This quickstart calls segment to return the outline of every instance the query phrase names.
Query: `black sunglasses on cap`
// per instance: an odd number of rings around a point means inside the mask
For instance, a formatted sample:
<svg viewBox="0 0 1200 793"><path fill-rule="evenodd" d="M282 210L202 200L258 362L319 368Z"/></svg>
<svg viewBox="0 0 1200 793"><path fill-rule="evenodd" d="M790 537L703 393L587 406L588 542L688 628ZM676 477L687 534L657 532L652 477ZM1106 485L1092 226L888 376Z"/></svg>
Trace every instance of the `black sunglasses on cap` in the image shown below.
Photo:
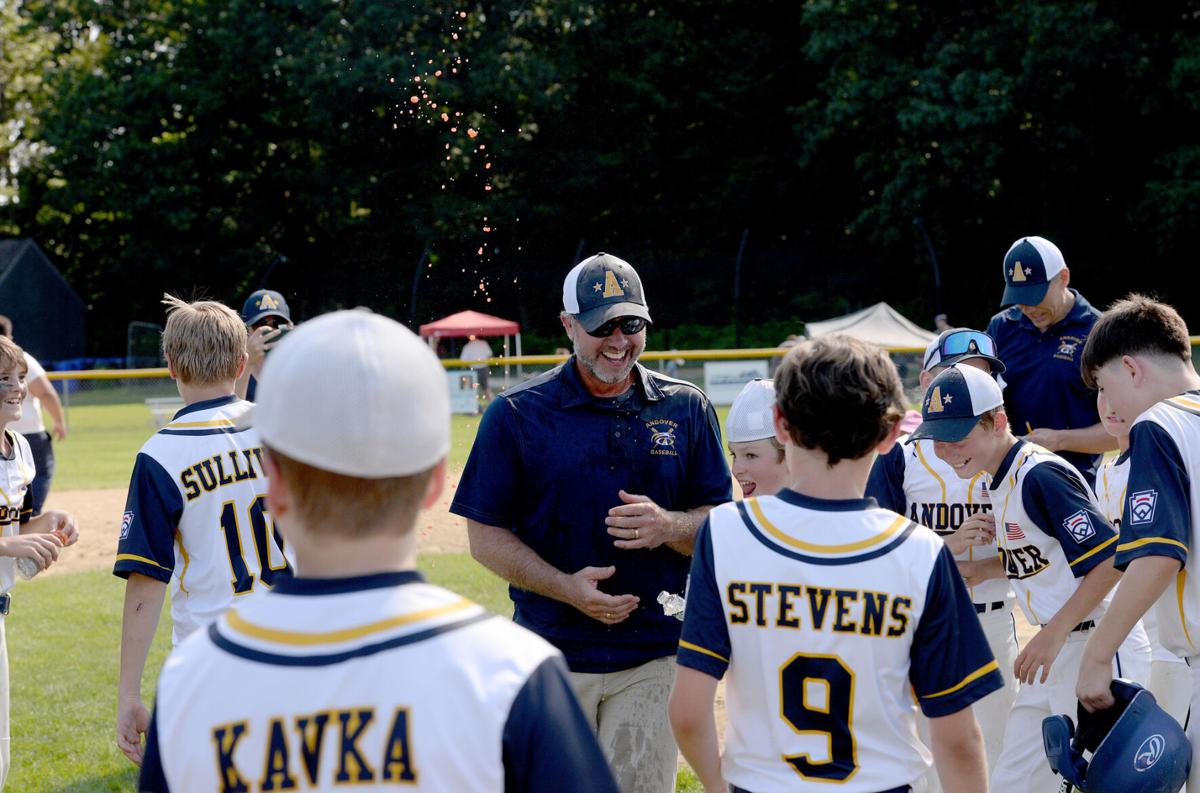
<svg viewBox="0 0 1200 793"><path fill-rule="evenodd" d="M623 317L610 320L593 330L587 331L589 335L599 338L605 338L610 336L618 326L624 335L628 336L637 334L646 328L648 323L645 319L637 317Z"/></svg>

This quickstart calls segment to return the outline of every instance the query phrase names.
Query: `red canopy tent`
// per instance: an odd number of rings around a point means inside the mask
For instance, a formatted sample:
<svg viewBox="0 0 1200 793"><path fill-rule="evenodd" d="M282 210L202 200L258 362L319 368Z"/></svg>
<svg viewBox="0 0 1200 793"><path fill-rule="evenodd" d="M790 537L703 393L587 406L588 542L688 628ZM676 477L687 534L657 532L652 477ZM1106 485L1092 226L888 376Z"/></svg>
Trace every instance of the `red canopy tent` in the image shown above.
<svg viewBox="0 0 1200 793"><path fill-rule="evenodd" d="M508 358L508 336L515 336L516 344L516 354L519 358L522 354L520 327L517 322L500 318L472 310L465 310L420 326L419 335L428 339L431 346L435 346L439 338L459 338L471 336L492 337L504 337L503 356ZM508 381L508 366L506 362L505 367L505 386ZM518 377L523 373L519 370Z"/></svg>

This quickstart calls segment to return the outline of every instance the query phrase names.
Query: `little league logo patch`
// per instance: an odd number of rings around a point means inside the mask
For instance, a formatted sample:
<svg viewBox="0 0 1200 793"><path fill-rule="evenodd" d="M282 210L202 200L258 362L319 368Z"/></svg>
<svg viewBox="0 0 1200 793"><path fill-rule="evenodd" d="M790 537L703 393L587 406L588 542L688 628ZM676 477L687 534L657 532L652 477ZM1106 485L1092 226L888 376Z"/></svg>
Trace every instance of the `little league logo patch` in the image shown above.
<svg viewBox="0 0 1200 793"><path fill-rule="evenodd" d="M1133 493L1129 498L1130 525L1140 525L1149 524L1154 521L1157 498L1157 491L1152 489Z"/></svg>
<svg viewBox="0 0 1200 793"><path fill-rule="evenodd" d="M1095 535L1095 530L1088 514L1085 510L1080 510L1064 520L1063 525L1075 541L1081 543Z"/></svg>
<svg viewBox="0 0 1200 793"><path fill-rule="evenodd" d="M122 517L122 521L119 539L123 540L127 538L132 521L134 517L134 512L130 511L124 513Z"/></svg>

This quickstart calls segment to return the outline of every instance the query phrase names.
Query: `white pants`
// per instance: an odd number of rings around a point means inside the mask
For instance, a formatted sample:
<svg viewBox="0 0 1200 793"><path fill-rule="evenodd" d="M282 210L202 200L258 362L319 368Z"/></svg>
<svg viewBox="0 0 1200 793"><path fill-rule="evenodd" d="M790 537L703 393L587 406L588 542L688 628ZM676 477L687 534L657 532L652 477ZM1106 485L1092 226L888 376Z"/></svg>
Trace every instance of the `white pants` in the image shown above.
<svg viewBox="0 0 1200 793"><path fill-rule="evenodd" d="M678 750L668 718L668 702L674 683L676 665L674 656L667 656L630 669L611 673L570 673L571 682L584 713L595 730L601 747L623 793L673 793L678 760Z"/></svg>
<svg viewBox="0 0 1200 793"><path fill-rule="evenodd" d="M1187 726L1189 705L1192 701L1192 672L1185 662L1153 660L1151 667L1149 689L1161 707L1182 725Z"/></svg>
<svg viewBox="0 0 1200 793"><path fill-rule="evenodd" d="M1077 712L1076 686L1082 654L1091 631L1073 631L1068 637L1053 664L1045 683L1020 684L1006 725L1001 753L991 773L990 790L1007 793L1057 793L1062 780L1051 770L1045 754L1042 732L1042 721L1046 716L1063 714L1075 721Z"/></svg>
<svg viewBox="0 0 1200 793"><path fill-rule="evenodd" d="M1114 660L1114 676L1149 687L1151 679L1152 645L1140 620L1131 630L1120 646Z"/></svg>
<svg viewBox="0 0 1200 793"><path fill-rule="evenodd" d="M1004 679L1004 686L974 703L972 707L983 736L989 769L994 768L1002 746L1006 722L1018 689L1018 683L1012 672L1018 651L1012 605L1010 601L1006 607L978 615L981 626ZM924 783L915 785L915 789L935 793L940 793L941 789L936 766L932 766L925 774ZM928 747L930 743L927 718L917 717L922 740Z"/></svg>
<svg viewBox="0 0 1200 793"><path fill-rule="evenodd" d="M10 697L9 670L6 643L5 625L6 617L0 614L0 791L4 788L10 765L10 734L9 717Z"/></svg>

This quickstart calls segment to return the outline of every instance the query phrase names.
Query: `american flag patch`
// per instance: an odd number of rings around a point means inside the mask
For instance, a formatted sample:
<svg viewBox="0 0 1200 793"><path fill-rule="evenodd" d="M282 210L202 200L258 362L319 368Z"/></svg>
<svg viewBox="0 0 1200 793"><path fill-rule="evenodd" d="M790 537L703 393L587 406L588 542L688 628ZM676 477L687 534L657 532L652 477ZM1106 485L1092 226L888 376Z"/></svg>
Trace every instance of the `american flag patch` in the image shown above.
<svg viewBox="0 0 1200 793"><path fill-rule="evenodd" d="M1086 510L1080 510L1063 521L1064 526L1075 541L1081 543L1095 535L1095 531L1089 516Z"/></svg>
<svg viewBox="0 0 1200 793"><path fill-rule="evenodd" d="M123 540L127 538L132 521L134 517L134 512L130 511L124 513L122 517L122 521L119 539Z"/></svg>
<svg viewBox="0 0 1200 793"><path fill-rule="evenodd" d="M1005 530L1006 538L1011 541L1022 540L1027 539L1017 523L1005 522Z"/></svg>

